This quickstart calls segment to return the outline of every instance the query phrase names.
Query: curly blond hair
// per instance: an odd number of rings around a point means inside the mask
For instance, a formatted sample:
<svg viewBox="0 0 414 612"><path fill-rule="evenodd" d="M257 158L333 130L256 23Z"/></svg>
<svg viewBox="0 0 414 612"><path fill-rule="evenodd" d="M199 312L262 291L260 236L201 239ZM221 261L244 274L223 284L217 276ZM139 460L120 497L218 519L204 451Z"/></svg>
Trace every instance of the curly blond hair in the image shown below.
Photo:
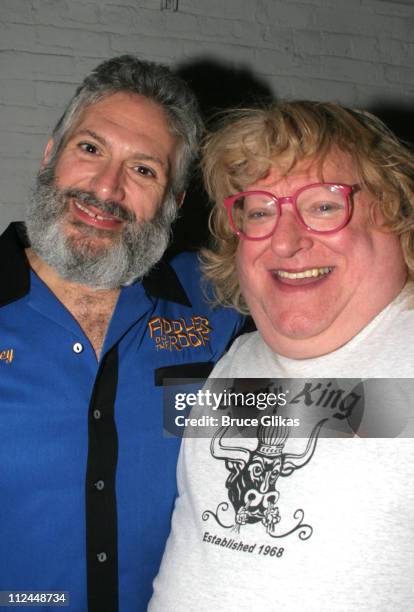
<svg viewBox="0 0 414 612"><path fill-rule="evenodd" d="M374 196L385 219L383 229L398 234L410 277L414 278L414 154L375 116L365 111L345 108L333 103L306 101L272 103L266 107L232 110L222 116L218 128L207 136L203 148L202 166L206 188L214 205L210 218L210 227L213 237L212 246L201 253L204 273L212 282L215 302L247 312L247 308L240 290L236 272L235 257L238 241L229 224L223 201L228 196L241 191L266 175L272 165L280 164L286 176L301 160L316 160L320 169L332 149L337 148L351 157L358 172L358 182Z"/></svg>

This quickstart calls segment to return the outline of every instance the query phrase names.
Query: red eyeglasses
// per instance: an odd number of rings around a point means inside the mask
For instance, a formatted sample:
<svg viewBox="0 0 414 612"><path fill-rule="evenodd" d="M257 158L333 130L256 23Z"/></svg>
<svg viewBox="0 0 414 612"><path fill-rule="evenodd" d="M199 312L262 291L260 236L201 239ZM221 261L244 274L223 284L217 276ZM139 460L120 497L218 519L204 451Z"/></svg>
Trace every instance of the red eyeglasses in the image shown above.
<svg viewBox="0 0 414 612"><path fill-rule="evenodd" d="M335 183L314 183L300 188L293 195L278 197L271 193L262 190L241 192L226 198L224 203L227 209L231 226L234 232L242 239L257 240L265 239L271 236L275 230L282 211L281 207L285 204L291 204L298 220L308 231L323 234L336 233L348 224L352 213L351 196L361 188L358 184L350 185Z"/></svg>

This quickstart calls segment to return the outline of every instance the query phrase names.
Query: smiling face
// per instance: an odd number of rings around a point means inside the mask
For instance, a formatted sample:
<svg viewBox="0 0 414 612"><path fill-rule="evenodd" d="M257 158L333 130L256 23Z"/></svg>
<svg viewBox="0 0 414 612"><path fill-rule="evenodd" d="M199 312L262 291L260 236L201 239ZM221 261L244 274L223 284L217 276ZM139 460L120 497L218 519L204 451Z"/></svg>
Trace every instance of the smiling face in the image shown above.
<svg viewBox="0 0 414 612"><path fill-rule="evenodd" d="M137 94L115 93L86 108L59 152L55 168L55 184L60 189L90 193L99 201L112 203L103 208L72 197L68 197L64 232L75 239L84 233L90 238L92 232L85 231L85 226L101 231L93 234L96 242L112 241L122 230L128 219L147 221L152 219L164 200L171 177L178 140L171 134L164 111L150 100ZM45 163L52 148L50 142L45 155Z"/></svg>
<svg viewBox="0 0 414 612"><path fill-rule="evenodd" d="M141 277L159 260L168 244L171 223L176 213L176 203L170 187L179 140L171 133L164 111L150 100L137 94L115 93L85 108L66 138L55 159L50 159L54 141L49 141L43 161L43 169L38 178L38 183L28 210L27 227L33 250L64 279L98 288L115 288Z"/></svg>
<svg viewBox="0 0 414 612"><path fill-rule="evenodd" d="M407 273L398 237L380 230L370 222L370 212L376 204L374 196L362 189L353 196L353 210L350 222L339 233L324 235L310 233L298 221L290 204L282 206L282 215L272 237L261 241L239 240L236 262L241 289L258 329L266 342L275 352L296 359L313 357L333 351L347 342L364 327L397 295L404 285ZM274 166L266 178L248 186L249 190L266 190L279 197L289 196L302 186L321 181L321 172L316 162L299 162L287 177ZM351 185L359 182L352 160L344 153L333 149L322 166L323 181Z"/></svg>

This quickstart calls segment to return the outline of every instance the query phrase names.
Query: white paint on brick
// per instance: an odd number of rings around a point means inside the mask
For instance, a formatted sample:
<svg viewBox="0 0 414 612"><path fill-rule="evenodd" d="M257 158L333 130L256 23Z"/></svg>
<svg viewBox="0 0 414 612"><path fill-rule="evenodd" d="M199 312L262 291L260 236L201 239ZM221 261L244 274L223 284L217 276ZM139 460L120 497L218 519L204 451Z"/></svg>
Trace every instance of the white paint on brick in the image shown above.
<svg viewBox="0 0 414 612"><path fill-rule="evenodd" d="M74 93L74 92L78 84L75 80L73 82L67 83L56 81L57 82L37 81L35 84L35 97L37 105L46 107L50 107L50 111L54 116L60 109L62 112L67 103ZM53 116L51 116L51 121L52 123Z"/></svg>
<svg viewBox="0 0 414 612"><path fill-rule="evenodd" d="M35 105L35 86L33 82L28 80L21 80L17 78L6 78L5 76L1 78L0 95L0 105L11 105L15 106ZM1 112L1 106L0 107L0 114Z"/></svg>
<svg viewBox="0 0 414 612"><path fill-rule="evenodd" d="M258 0L255 16L259 23L270 24L293 28L305 29L311 25L315 8L309 5L305 5L300 2L288 2L285 0Z"/></svg>
<svg viewBox="0 0 414 612"><path fill-rule="evenodd" d="M215 62L223 69L250 71L280 98L330 99L349 105L366 106L388 103L414 109L414 3L368 0L178 0L178 12L160 11L160 0L0 0L0 231L12 219L21 218L25 201L50 131L83 76L103 59L122 53L137 53L144 58L177 66L187 66L199 61Z"/></svg>

